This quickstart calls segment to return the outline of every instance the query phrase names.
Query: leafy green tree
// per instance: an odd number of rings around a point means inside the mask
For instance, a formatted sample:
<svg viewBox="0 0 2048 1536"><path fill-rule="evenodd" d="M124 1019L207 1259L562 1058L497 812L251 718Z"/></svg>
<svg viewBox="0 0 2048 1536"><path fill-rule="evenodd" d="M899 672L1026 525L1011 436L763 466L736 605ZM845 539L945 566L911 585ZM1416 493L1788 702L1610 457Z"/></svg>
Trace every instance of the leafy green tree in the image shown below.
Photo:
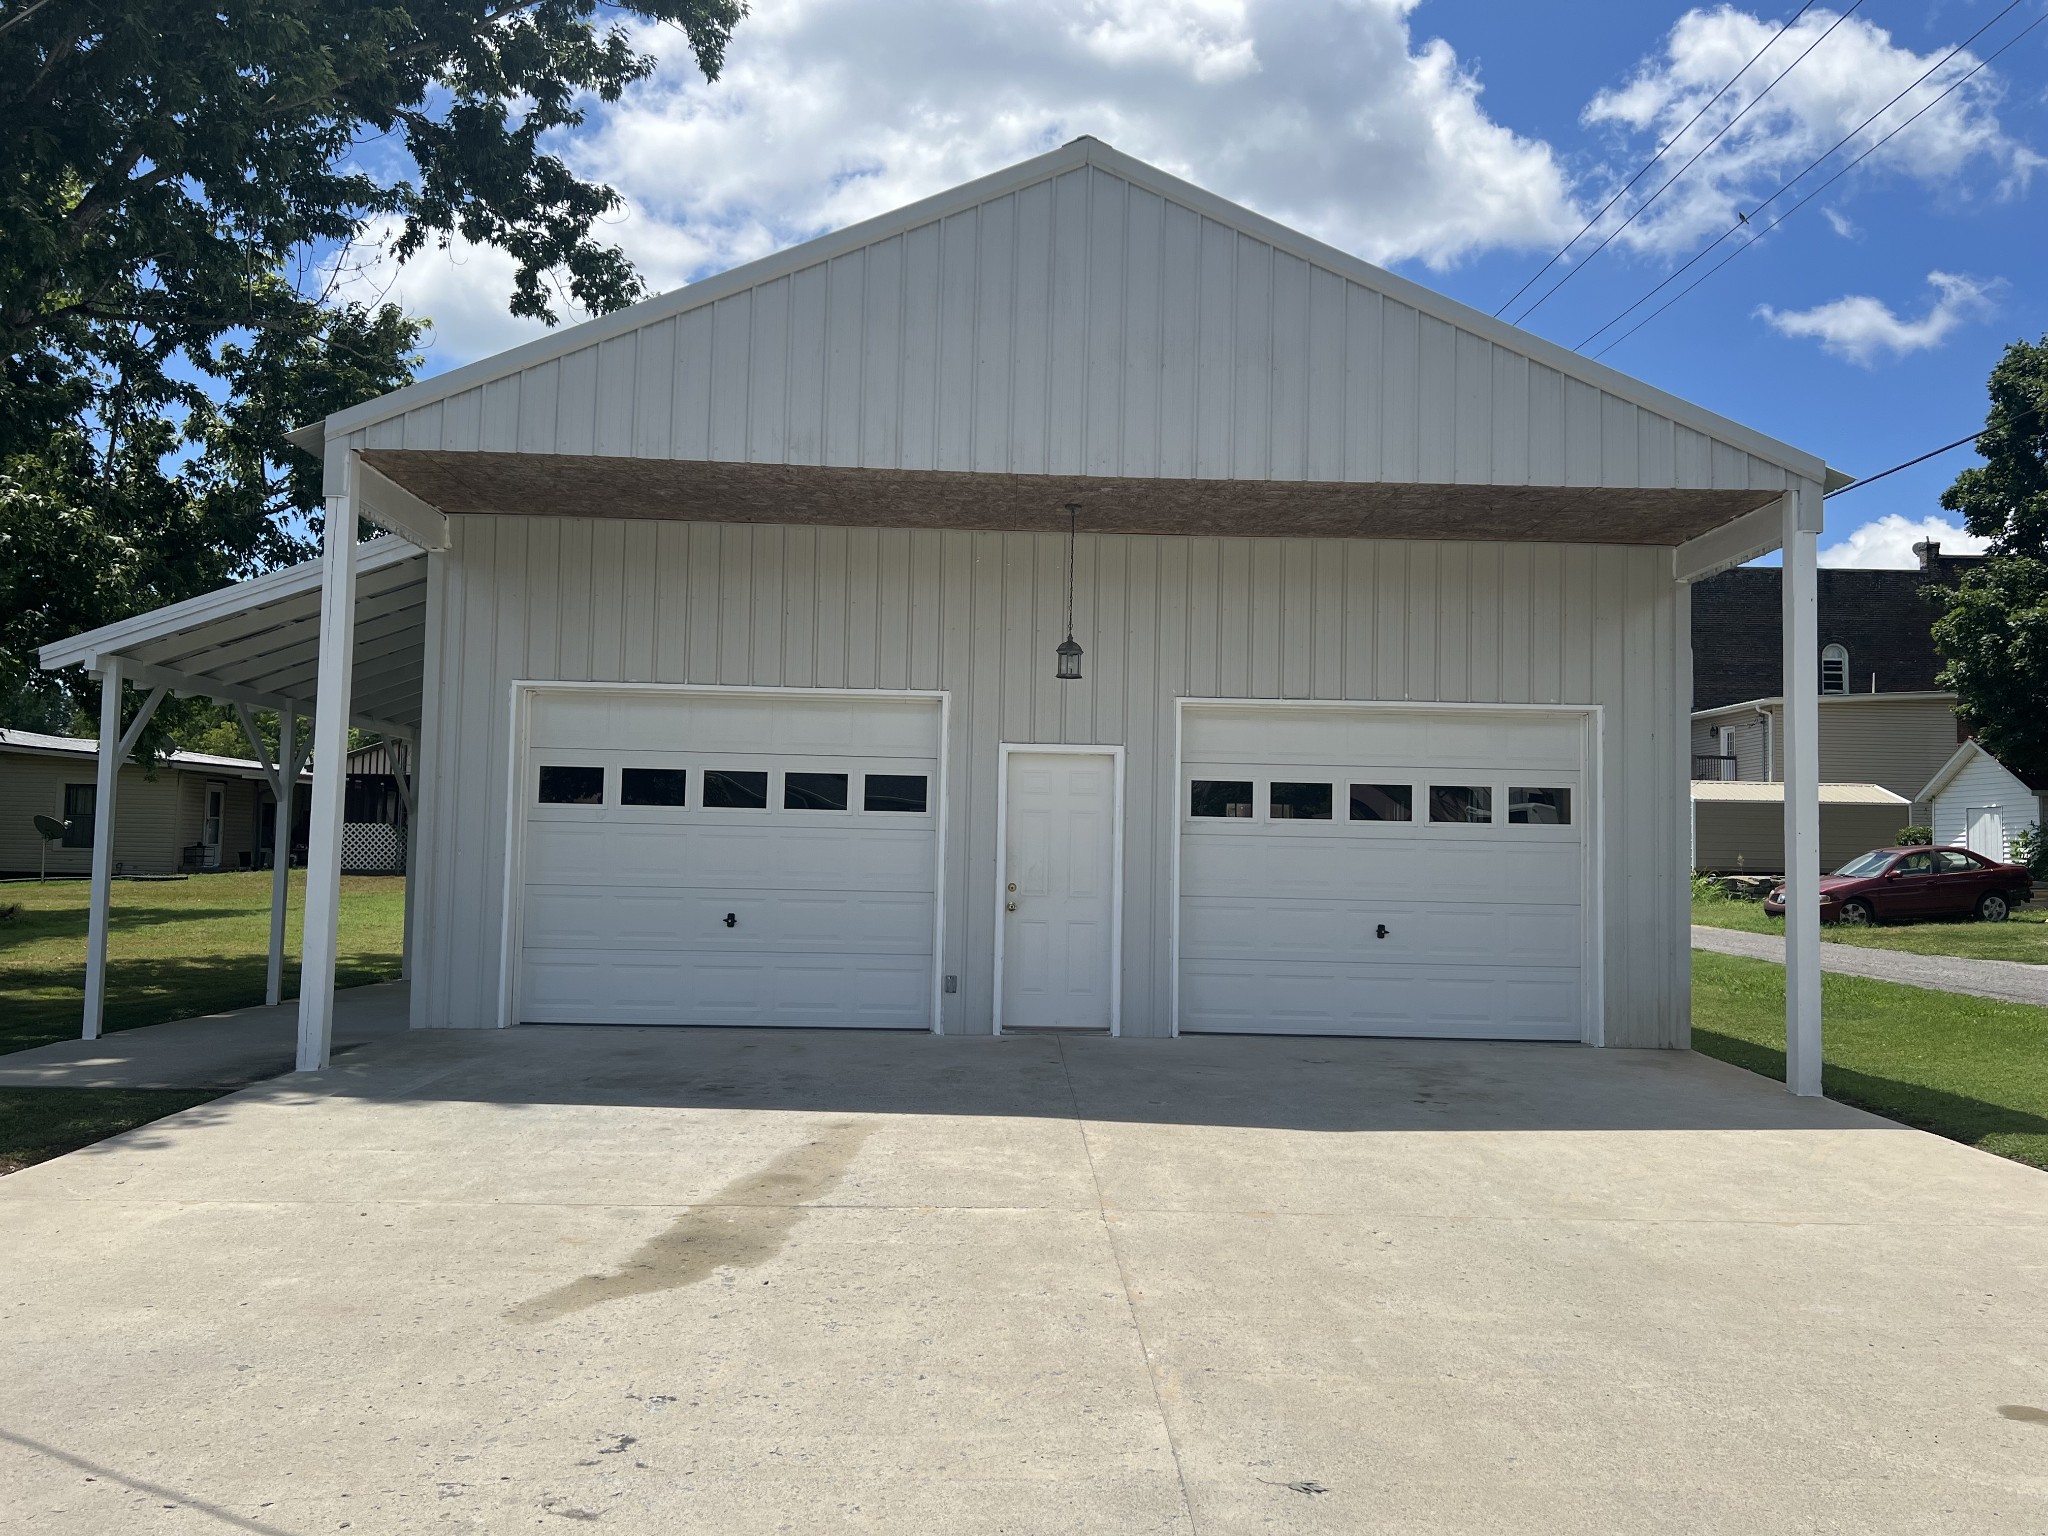
<svg viewBox="0 0 2048 1536"><path fill-rule="evenodd" d="M673 26L711 78L744 7L739 0L182 0L0 0L0 589L0 722L56 727L97 702L83 679L52 680L34 669L35 645L196 593L305 552L319 522L318 466L285 446L283 431L404 383L417 367L422 325L394 308L338 301L333 280L372 229L392 229L398 258L458 239L501 247L516 259L511 311L554 323L565 302L595 313L630 304L643 288L626 256L593 231L621 202L610 188L580 179L550 147L549 135L578 125L592 96L611 101L655 67L618 18Z"/></svg>
<svg viewBox="0 0 2048 1536"><path fill-rule="evenodd" d="M1964 470L1941 498L1944 509L1962 514L1969 532L1990 541L1986 560L1965 572L1955 587L1928 589L1945 610L1933 631L1946 665L1941 681L1959 694L1958 710L1988 750L2017 772L2048 775L2048 335L2040 343L2014 342L1990 374L1988 425L1975 444L1985 464Z"/></svg>

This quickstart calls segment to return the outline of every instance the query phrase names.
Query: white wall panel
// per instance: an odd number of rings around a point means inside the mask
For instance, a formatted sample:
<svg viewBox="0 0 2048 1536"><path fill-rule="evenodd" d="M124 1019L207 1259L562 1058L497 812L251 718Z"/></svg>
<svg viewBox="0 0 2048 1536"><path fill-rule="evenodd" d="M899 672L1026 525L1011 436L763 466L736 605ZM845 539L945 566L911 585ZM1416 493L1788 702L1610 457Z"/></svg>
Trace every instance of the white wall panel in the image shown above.
<svg viewBox="0 0 2048 1536"><path fill-rule="evenodd" d="M1683 877L1680 675L1668 553L1649 548L1082 536L1077 565L1076 634L1088 654L1082 683L1055 681L1052 652L1064 629L1064 536L695 523L639 527L542 517L457 517L452 552L432 559L421 875L433 899L420 939L417 1021L479 1027L494 1019L499 958L511 684L516 680L593 679L811 687L945 688L953 696L946 969L962 981L945 1003L948 1029L986 1031L992 1008L997 745L1000 741L1125 745L1128 763L1123 1018L1127 1033L1159 1032L1166 1022L1176 697L1225 695L1432 701L1601 703L1606 709L1607 1038L1613 1044L1676 1045L1687 1039L1688 995L1669 953L1685 943L1681 910L1660 895Z"/></svg>

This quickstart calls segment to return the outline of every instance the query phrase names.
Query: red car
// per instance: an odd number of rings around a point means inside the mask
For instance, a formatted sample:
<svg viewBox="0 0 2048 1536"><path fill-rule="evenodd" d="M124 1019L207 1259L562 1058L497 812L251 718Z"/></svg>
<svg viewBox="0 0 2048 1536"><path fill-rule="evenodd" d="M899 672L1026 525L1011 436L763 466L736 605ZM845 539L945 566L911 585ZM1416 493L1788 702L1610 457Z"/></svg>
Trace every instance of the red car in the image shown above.
<svg viewBox="0 0 2048 1536"><path fill-rule="evenodd" d="M1973 915L1985 921L2004 921L2013 905L2032 900L2032 877L2026 866L1994 862L1964 848L1886 847L1863 854L1820 881L1821 921L1865 924L1880 921ZM1762 907L1767 915L1782 916L1785 911L1783 886L1772 889Z"/></svg>

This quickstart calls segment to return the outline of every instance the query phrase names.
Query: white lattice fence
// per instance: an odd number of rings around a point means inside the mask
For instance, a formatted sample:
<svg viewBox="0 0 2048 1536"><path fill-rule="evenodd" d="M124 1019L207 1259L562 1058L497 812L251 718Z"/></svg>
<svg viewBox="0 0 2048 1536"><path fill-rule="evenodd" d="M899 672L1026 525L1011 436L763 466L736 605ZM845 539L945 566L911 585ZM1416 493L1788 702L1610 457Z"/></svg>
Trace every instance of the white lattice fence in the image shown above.
<svg viewBox="0 0 2048 1536"><path fill-rule="evenodd" d="M345 873L397 873L405 870L405 843L402 828L383 822L344 822L342 843L342 868Z"/></svg>

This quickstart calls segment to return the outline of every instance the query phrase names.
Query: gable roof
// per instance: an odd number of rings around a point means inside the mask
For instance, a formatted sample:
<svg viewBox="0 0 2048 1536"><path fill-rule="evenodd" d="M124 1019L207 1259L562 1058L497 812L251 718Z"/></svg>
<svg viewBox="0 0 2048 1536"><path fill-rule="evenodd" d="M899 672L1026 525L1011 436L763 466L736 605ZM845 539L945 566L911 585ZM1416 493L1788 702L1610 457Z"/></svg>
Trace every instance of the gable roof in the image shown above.
<svg viewBox="0 0 2048 1536"><path fill-rule="evenodd" d="M1401 278L1085 137L990 176L352 407L293 435L302 448L394 452L560 454L874 468L1210 479L1781 491L1793 480L1846 484L1816 457ZM834 388L869 411L857 426L831 419ZM1185 447L1167 441L1176 411L1185 416ZM1114 427L1081 419L1089 397Z"/></svg>
<svg viewBox="0 0 2048 1536"><path fill-rule="evenodd" d="M1986 760L2020 784L2027 791L2038 794L2048 792L2048 778L2021 773L2007 766L1972 737L1964 741L1915 798L1919 801L1930 801L1945 790L1960 773L1979 758Z"/></svg>

